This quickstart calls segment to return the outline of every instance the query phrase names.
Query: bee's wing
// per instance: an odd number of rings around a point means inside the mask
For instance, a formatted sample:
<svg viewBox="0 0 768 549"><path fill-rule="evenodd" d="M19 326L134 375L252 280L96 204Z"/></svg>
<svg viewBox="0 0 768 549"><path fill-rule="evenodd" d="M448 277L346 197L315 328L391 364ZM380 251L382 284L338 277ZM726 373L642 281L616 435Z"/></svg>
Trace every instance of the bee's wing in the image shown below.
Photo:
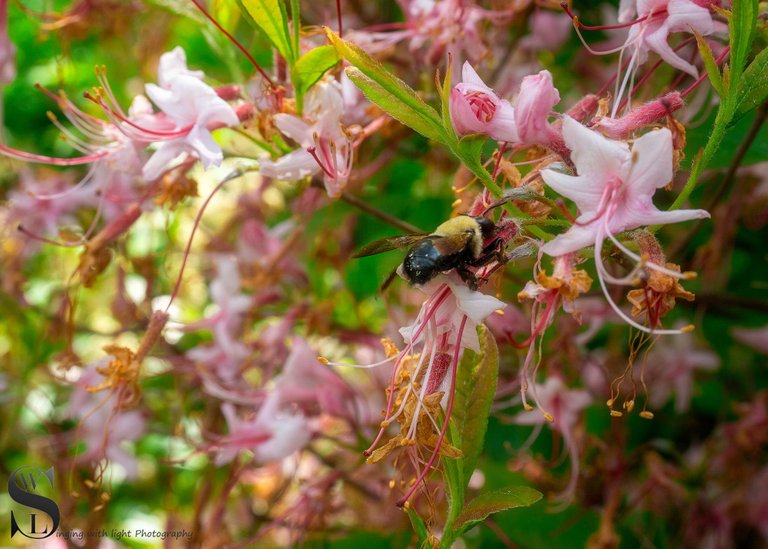
<svg viewBox="0 0 768 549"><path fill-rule="evenodd" d="M472 231L466 231L460 233L438 237L432 237L432 242L436 250L442 255L449 256L464 251L474 234Z"/></svg>
<svg viewBox="0 0 768 549"><path fill-rule="evenodd" d="M412 235L405 235L390 237L375 241L365 246L356 252L352 257L357 258L373 255L410 246L422 240L429 235L425 234L414 234Z"/></svg>

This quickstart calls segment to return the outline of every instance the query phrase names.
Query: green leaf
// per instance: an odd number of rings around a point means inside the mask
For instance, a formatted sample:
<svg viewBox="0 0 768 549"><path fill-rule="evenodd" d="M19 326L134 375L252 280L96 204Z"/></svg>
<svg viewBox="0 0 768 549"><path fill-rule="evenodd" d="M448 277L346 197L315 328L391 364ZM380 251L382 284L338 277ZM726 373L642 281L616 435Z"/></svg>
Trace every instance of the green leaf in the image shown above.
<svg viewBox="0 0 768 549"><path fill-rule="evenodd" d="M295 64L293 76L298 81L295 85L299 88L302 94L309 90L327 71L337 64L339 59L335 49L329 45L324 45L313 49L301 56Z"/></svg>
<svg viewBox="0 0 768 549"><path fill-rule="evenodd" d="M457 373L457 383L452 420L460 439L452 441L463 453L463 480L466 485L475 469L479 455L482 451L491 403L496 391L498 372L498 351L494 337L484 325L480 324L477 331L480 344L480 353L476 354L466 350Z"/></svg>
<svg viewBox="0 0 768 549"><path fill-rule="evenodd" d="M351 74L356 74L357 80L364 83L388 108L386 108L373 97L367 94L369 98L394 117L423 135L444 143L446 139L440 117L435 109L424 102L413 89L386 69L383 65L355 45L342 39L335 33L326 28L327 35L340 56L350 62L357 70L347 68L347 74L355 81ZM407 113L406 120L399 118ZM387 109L392 108L394 113Z"/></svg>
<svg viewBox="0 0 768 549"><path fill-rule="evenodd" d="M436 83L439 95L441 99L441 115L443 126L451 139L455 141L457 137L450 114L450 97L452 89L452 63L449 55L449 60L446 66L446 73L442 84L440 84L439 79L436 79Z"/></svg>
<svg viewBox="0 0 768 549"><path fill-rule="evenodd" d="M733 0L730 34L730 44L731 48L730 55L730 63L732 75L732 83L737 84L742 71L745 65L751 48L754 31L757 19L758 9L758 0Z"/></svg>
<svg viewBox="0 0 768 549"><path fill-rule="evenodd" d="M458 145L460 151L463 159L469 164L474 165L481 164L481 154L483 147L487 140L486 135L469 135L461 138Z"/></svg>
<svg viewBox="0 0 768 549"><path fill-rule="evenodd" d="M297 52L294 52L288 27L287 16L284 3L280 0L237 0L243 11L253 23L263 31L270 42L292 66L297 56Z"/></svg>
<svg viewBox="0 0 768 549"><path fill-rule="evenodd" d="M363 92L368 98L391 116L407 126L428 138L440 142L444 140L442 128L431 123L419 112L400 100L377 82L370 78L354 67L347 67L346 72L348 76Z"/></svg>
<svg viewBox="0 0 768 549"><path fill-rule="evenodd" d="M494 513L514 508L531 506L542 498L542 494L536 490L525 486L512 486L482 494L467 504L467 505L457 519L455 524L455 528L465 531L484 520Z"/></svg>
<svg viewBox="0 0 768 549"><path fill-rule="evenodd" d="M480 350L478 354L466 349L458 367L453 409L451 417L449 442L463 452L463 459L442 459L449 505L441 546L449 547L459 534L459 530L452 525L464 508L464 496L467 484L475 468L484 443L491 403L496 390L496 382L498 374L498 350L493 336L485 326L480 324L477 329Z"/></svg>
<svg viewBox="0 0 768 549"><path fill-rule="evenodd" d="M710 81L713 87L721 98L725 95L722 77L710 47L704 38L694 30L694 34L698 44L699 51L704 61L706 70Z"/></svg>
<svg viewBox="0 0 768 549"><path fill-rule="evenodd" d="M409 507L406 510L409 517L414 530L417 535L419 543L419 547L427 543L429 536L426 524L424 522L421 518L413 509Z"/></svg>
<svg viewBox="0 0 768 549"><path fill-rule="evenodd" d="M740 88L738 94L736 110L737 115L743 114L755 108L765 100L768 96L768 49L764 49L758 53L752 62L743 73Z"/></svg>

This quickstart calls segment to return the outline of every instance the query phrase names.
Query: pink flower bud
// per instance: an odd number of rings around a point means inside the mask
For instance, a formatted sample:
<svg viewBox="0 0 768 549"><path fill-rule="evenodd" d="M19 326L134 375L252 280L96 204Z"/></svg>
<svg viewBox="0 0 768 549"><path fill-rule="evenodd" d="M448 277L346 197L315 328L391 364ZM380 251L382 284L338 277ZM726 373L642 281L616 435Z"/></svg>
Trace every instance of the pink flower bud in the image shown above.
<svg viewBox="0 0 768 549"><path fill-rule="evenodd" d="M519 137L522 143L547 145L555 138L561 139L558 132L550 125L548 119L553 108L560 100L559 92L553 85L552 74L548 71L544 70L535 75L530 75L523 78L518 98L516 103L515 120Z"/></svg>
<svg viewBox="0 0 768 549"><path fill-rule="evenodd" d="M462 82L456 85L451 92L449 104L452 124L459 135L480 134L485 134L498 141L518 141L518 136L515 124L515 116L514 109L508 101L499 98L480 78L469 63L465 61L462 72Z"/></svg>
<svg viewBox="0 0 768 549"><path fill-rule="evenodd" d="M644 104L632 110L624 116L618 119L602 118L593 126L609 138L620 139L626 138L639 129L652 124L684 106L684 102L679 92L673 92Z"/></svg>
<svg viewBox="0 0 768 549"><path fill-rule="evenodd" d="M567 115L579 122L584 123L589 119L593 117L596 112L599 105L599 99L597 95L592 94L588 94L567 111Z"/></svg>

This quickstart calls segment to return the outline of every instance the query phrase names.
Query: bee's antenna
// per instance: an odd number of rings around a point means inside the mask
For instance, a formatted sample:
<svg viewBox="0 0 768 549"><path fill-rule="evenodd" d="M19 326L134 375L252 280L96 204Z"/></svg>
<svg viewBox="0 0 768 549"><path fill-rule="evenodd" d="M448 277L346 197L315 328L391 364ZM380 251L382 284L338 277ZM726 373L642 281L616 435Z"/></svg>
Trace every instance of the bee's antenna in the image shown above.
<svg viewBox="0 0 768 549"><path fill-rule="evenodd" d="M488 212L508 202L515 200L534 199L538 199L538 198L527 185L525 186L519 187L507 190L501 197L493 202L482 212L481 216L486 216Z"/></svg>

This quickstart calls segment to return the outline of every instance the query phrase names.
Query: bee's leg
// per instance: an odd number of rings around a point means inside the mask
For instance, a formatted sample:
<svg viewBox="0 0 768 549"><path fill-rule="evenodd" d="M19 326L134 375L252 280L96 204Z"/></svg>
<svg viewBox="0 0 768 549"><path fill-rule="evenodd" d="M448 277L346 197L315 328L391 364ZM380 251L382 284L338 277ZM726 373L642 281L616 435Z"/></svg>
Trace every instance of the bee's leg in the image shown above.
<svg viewBox="0 0 768 549"><path fill-rule="evenodd" d="M456 270L461 278L468 286L472 291L476 291L479 287L479 283L474 273L465 267L457 267Z"/></svg>
<svg viewBox="0 0 768 549"><path fill-rule="evenodd" d="M480 256L469 263L471 266L478 267L484 266L494 260L501 264L506 263L507 259L503 251L504 243L501 239L496 239L486 246Z"/></svg>

